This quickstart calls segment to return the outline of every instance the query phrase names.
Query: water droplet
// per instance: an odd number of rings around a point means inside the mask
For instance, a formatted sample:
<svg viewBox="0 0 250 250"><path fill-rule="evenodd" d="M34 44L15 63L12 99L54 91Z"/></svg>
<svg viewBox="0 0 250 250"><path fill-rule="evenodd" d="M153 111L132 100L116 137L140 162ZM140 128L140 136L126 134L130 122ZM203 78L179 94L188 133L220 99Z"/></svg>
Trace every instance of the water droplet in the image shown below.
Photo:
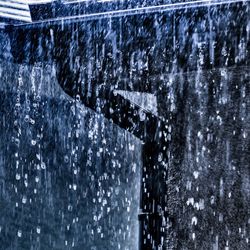
<svg viewBox="0 0 250 250"><path fill-rule="evenodd" d="M22 237L22 231L20 230L18 230L17 234L19 238Z"/></svg>
<svg viewBox="0 0 250 250"><path fill-rule="evenodd" d="M247 138L247 134L245 130L243 133L243 138L246 139Z"/></svg>
<svg viewBox="0 0 250 250"><path fill-rule="evenodd" d="M20 180L21 178L20 174L16 173L16 180Z"/></svg>
<svg viewBox="0 0 250 250"><path fill-rule="evenodd" d="M24 119L26 123L27 122L29 121L29 115L26 115Z"/></svg>
<svg viewBox="0 0 250 250"><path fill-rule="evenodd" d="M31 143L33 146L36 145L37 142L35 140L31 140Z"/></svg>
<svg viewBox="0 0 250 250"><path fill-rule="evenodd" d="M41 163L41 168L44 169L46 169L46 166L44 162Z"/></svg>
<svg viewBox="0 0 250 250"><path fill-rule="evenodd" d="M191 224L192 225L197 225L197 217L195 215L192 219Z"/></svg>
<svg viewBox="0 0 250 250"><path fill-rule="evenodd" d="M30 119L30 122L33 126L35 124L35 120L34 119Z"/></svg>
<svg viewBox="0 0 250 250"><path fill-rule="evenodd" d="M67 163L69 162L69 158L66 154L66 156L64 156L64 160L66 164Z"/></svg>
<svg viewBox="0 0 250 250"><path fill-rule="evenodd" d="M199 172L198 171L194 171L193 174L196 180L198 178L199 174Z"/></svg>
<svg viewBox="0 0 250 250"><path fill-rule="evenodd" d="M23 204L26 204L27 200L27 197L25 196L23 196L22 201Z"/></svg>
<svg viewBox="0 0 250 250"><path fill-rule="evenodd" d="M195 240L196 236L195 238L195 233L192 234L192 239Z"/></svg>

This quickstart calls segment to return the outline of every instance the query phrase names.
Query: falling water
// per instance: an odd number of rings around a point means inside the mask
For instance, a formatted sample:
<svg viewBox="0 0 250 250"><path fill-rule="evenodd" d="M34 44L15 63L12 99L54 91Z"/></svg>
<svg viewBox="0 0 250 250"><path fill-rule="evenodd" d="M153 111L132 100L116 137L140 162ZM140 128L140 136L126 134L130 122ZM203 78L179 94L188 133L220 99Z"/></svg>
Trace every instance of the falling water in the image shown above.
<svg viewBox="0 0 250 250"><path fill-rule="evenodd" d="M2 141L0 154L1 164L1 216L0 221L1 231L0 235L1 249L70 249L74 247L78 249L136 249L138 242L138 221L141 160L140 156L141 148L139 140L105 120L101 114L97 114L69 98L58 86L53 66L39 64L32 66L1 63L1 135ZM8 43L4 49L8 50Z"/></svg>
<svg viewBox="0 0 250 250"><path fill-rule="evenodd" d="M0 33L0 42L2 49L0 53L0 206L0 249L23 249L136 250L140 245L140 250L183 249L249 249L249 233L250 175L249 171L250 129L250 6L248 1L217 1L212 5L207 1L154 1L154 5L146 1L121 1L127 8L114 9L112 3L105 13L88 13L88 9L62 18L50 17L48 22L38 15L36 22L29 24L19 24Z"/></svg>

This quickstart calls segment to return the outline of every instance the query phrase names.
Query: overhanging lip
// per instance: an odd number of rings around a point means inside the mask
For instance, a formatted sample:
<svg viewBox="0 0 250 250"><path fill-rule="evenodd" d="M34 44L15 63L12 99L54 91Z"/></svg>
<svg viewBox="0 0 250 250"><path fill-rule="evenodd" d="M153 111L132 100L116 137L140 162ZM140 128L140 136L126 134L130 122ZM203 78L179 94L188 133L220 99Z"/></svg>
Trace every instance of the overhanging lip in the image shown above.
<svg viewBox="0 0 250 250"><path fill-rule="evenodd" d="M77 22L83 20L89 20L116 17L134 15L161 12L182 9L215 6L229 4L234 4L239 2L246 3L250 1L250 0L194 0L163 4L157 4L157 2L145 4L146 5L130 5L121 1L103 0L90 1L82 0L60 0L62 1L54 0L10 0L6 1L0 0L0 18L7 20L6 23L12 23L19 25L30 23L37 24L46 22L49 23L53 23L59 21Z"/></svg>

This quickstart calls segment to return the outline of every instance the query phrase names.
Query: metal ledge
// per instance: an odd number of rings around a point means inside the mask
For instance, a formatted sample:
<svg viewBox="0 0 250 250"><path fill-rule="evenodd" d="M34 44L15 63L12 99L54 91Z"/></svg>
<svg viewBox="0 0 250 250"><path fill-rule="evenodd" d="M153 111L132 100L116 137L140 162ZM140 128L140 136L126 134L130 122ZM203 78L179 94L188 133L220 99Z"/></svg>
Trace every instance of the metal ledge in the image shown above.
<svg viewBox="0 0 250 250"><path fill-rule="evenodd" d="M168 3L170 1L164 1L167 4L160 4L162 1L148 1L148 3L139 0L130 2L124 1L103 1L99 0L91 1L82 0L78 1L72 0L68 1L64 0L8 0L0 0L0 18L5 19L6 23L14 23L9 20L15 20L22 24L23 23L32 23L37 24L46 22L47 23L53 23L58 21L75 22L86 20L90 20L126 16L162 12L174 10L193 8L214 6L249 2L250 0L196 0Z"/></svg>

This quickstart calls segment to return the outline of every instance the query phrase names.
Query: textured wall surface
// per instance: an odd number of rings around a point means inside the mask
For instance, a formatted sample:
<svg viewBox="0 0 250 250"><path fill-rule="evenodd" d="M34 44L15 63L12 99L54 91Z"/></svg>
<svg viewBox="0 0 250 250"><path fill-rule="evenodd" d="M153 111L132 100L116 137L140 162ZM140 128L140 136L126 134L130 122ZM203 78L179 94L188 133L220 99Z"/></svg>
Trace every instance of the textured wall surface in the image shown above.
<svg viewBox="0 0 250 250"><path fill-rule="evenodd" d="M113 18L105 18L83 22L48 24L22 27L10 33L10 40L3 35L1 41L5 48L2 52L1 75L1 177L1 201L3 212L0 239L7 249L71 249L73 243L77 249L137 249L136 223L139 203L139 193L141 188L141 207L143 214L141 250L180 249L236 249L244 250L249 248L250 200L250 52L250 8L247 2L221 6L196 8ZM160 125L149 129L149 117L146 110L138 121L138 112L132 112L133 102L131 92L150 96L149 105ZM132 135L137 125L141 127L143 142ZM120 99L122 103L116 103L120 91L126 91ZM129 128L126 132L118 126Z"/></svg>
<svg viewBox="0 0 250 250"><path fill-rule="evenodd" d="M136 249L138 244L138 220L140 180L140 155L141 147L139 141L127 133L113 125L101 116L73 102L59 88L51 68L38 66L29 67L1 61L0 124L0 208L1 212L0 221L0 250L15 249L78 249Z"/></svg>

